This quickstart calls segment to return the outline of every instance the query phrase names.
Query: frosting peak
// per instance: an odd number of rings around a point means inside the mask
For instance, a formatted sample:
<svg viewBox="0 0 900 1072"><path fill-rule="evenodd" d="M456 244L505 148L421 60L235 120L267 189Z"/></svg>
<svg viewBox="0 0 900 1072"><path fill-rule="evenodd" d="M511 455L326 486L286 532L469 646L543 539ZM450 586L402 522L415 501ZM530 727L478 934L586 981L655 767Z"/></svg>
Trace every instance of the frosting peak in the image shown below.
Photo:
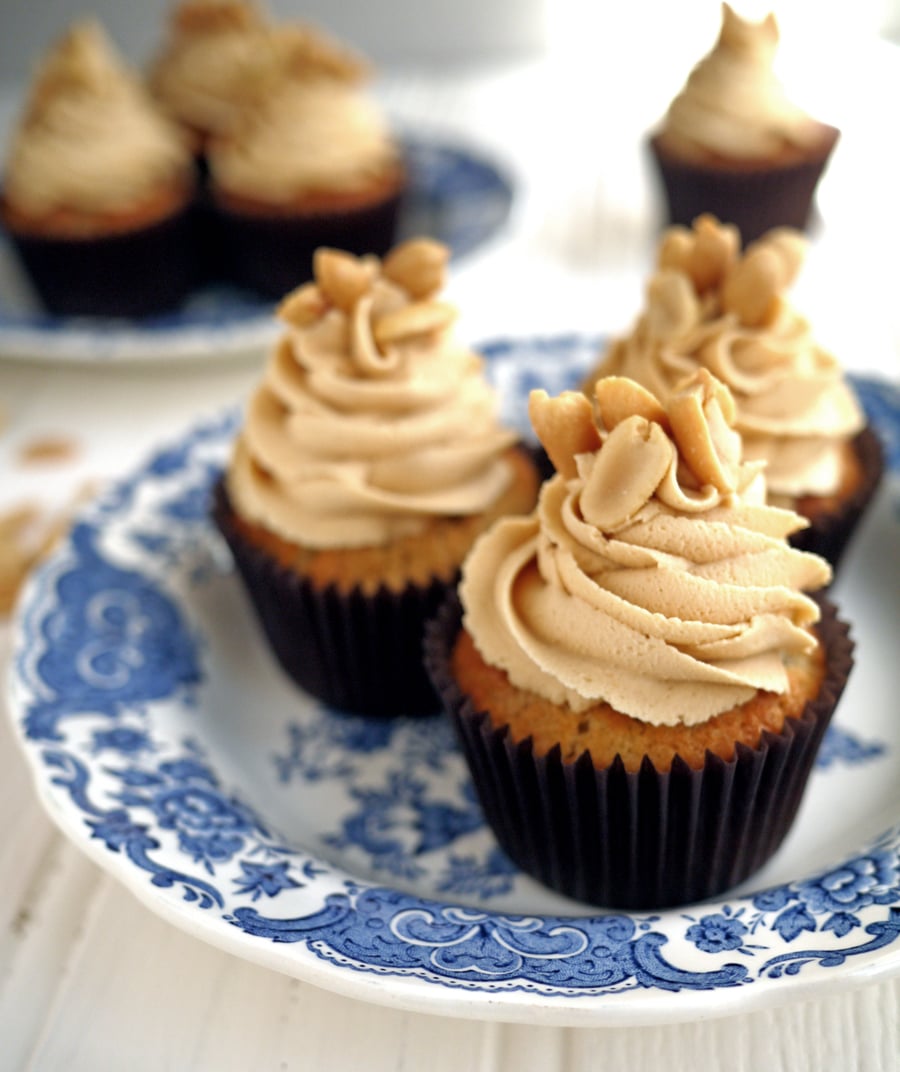
<svg viewBox="0 0 900 1072"><path fill-rule="evenodd" d="M73 26L55 45L37 72L21 123L13 139L5 182L5 194L12 205L24 212L38 214L62 208L84 211L113 212L135 206L164 188L189 183L190 165L188 154L176 130L155 110L136 77L129 71L97 21L88 20Z"/></svg>
<svg viewBox="0 0 900 1072"><path fill-rule="evenodd" d="M714 47L693 69L684 87L671 104L664 121L666 142L688 156L710 153L730 159L758 160L776 157L783 153L815 146L821 139L821 126L788 100L773 67L780 32L773 14L758 23L743 20L726 2L722 7L722 27Z"/></svg>
<svg viewBox="0 0 900 1072"><path fill-rule="evenodd" d="M314 260L315 280L288 296L277 311L287 330L272 354L263 382L251 402L229 473L229 491L241 513L286 539L312 549L375 546L421 530L429 517L477 515L492 505L513 477L502 456L515 436L497 425L494 394L483 376L481 360L451 336L455 310L437 298L448 254L445 247L423 238L395 248L384 260L319 249Z"/></svg>
<svg viewBox="0 0 900 1072"><path fill-rule="evenodd" d="M831 494L840 483L842 445L862 428L865 418L834 357L815 343L808 322L791 307L786 293L802 267L807 242L798 232L784 228L771 231L741 252L737 230L708 216L700 216L691 228L670 228L660 242L657 271L649 281L645 309L630 334L614 342L601 364L599 374L632 377L665 402L688 374L704 367L727 385L736 403L735 426L742 436L745 457L766 463L769 492L785 500L807 494Z"/></svg>
<svg viewBox="0 0 900 1072"><path fill-rule="evenodd" d="M785 538L806 523L797 514L765 505L765 483L760 466L744 461L733 423L736 409L727 388L703 370L684 384L665 405L632 381L614 378L597 382L594 401L570 391L553 400L541 391L532 394L529 414L558 474L544 485L537 510L530 518L503 520L478 541L465 565L461 590L466 627L486 661L505 670L513 684L577 711L602 701L635 718L658 724L696 723L746 701L758 689L782 692L788 687L784 661L796 652L812 650L815 642L807 627L818 619L817 605L802 592L827 584L831 572L823 559L789 548Z"/></svg>

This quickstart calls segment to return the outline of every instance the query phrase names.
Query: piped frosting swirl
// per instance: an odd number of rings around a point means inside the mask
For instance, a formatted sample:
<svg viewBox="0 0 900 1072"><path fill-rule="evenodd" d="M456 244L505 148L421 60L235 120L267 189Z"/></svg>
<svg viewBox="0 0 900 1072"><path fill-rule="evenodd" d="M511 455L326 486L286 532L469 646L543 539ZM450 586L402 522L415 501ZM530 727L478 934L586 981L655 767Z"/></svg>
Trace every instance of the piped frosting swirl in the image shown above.
<svg viewBox="0 0 900 1072"><path fill-rule="evenodd" d="M13 138L4 181L5 198L20 212L38 215L64 209L103 213L129 209L163 189L189 185L191 174L190 156L177 130L156 109L138 81L126 67L98 22L90 20L74 25L51 50L38 71L20 123Z"/></svg>
<svg viewBox="0 0 900 1072"><path fill-rule="evenodd" d="M864 426L864 415L835 357L816 344L809 323L787 301L786 292L800 270L807 249L804 237L789 228L771 231L741 253L737 229L704 215L689 229L677 226L666 231L659 248L657 270L648 283L645 308L630 334L612 343L596 374L632 377L665 402L686 376L705 367L730 388L736 402L736 427L743 437L745 458L767 463L766 479L773 501L786 502L801 495L832 495L841 481L843 445Z"/></svg>
<svg viewBox="0 0 900 1072"><path fill-rule="evenodd" d="M381 545L422 530L429 518L477 515L493 504L513 479L504 455L515 435L497 424L495 395L484 377L481 359L452 336L455 309L435 296L443 283L447 249L424 238L399 245L383 261L320 249L314 260L315 278L284 300L279 312L287 330L274 349L261 384L250 403L228 474L229 492L239 513L287 540L311 549L346 548Z"/></svg>
<svg viewBox="0 0 900 1072"><path fill-rule="evenodd" d="M764 160L777 158L786 151L807 150L822 140L822 126L789 100L773 68L779 37L775 16L770 14L759 24L742 19L727 4L723 4L721 31L713 49L694 67L684 87L672 102L664 119L663 128L667 144L689 158L709 153L730 160Z"/></svg>
<svg viewBox="0 0 900 1072"><path fill-rule="evenodd" d="M766 505L762 466L742 460L740 439L733 427L734 403L727 389L703 369L664 405L633 381L611 378L597 382L595 406L584 396L569 391L554 399L533 391L530 408L534 427L558 471L543 487L537 510L529 519L503 519L477 542L464 567L461 593L465 625L485 661L505 671L514 685L578 712L602 700L631 717L655 724L698 723L748 700L759 689L782 693L787 688L786 657L813 649L816 642L808 628L818 618L818 606L803 592L827 584L831 572L824 559L789 548L785 538L806 523L795 513Z"/></svg>

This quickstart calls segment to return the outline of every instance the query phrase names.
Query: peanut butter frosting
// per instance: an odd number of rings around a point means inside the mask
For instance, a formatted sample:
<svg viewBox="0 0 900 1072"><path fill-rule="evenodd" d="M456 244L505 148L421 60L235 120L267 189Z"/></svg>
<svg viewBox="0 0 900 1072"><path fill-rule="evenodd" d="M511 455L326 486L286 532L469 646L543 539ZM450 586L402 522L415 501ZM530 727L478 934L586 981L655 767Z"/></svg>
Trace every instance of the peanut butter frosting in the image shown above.
<svg viewBox="0 0 900 1072"><path fill-rule="evenodd" d="M367 96L352 86L323 80L284 79L274 93L245 115L232 137L216 141L210 149L210 167L218 188L229 194L268 204L283 205L314 191L353 192L399 167L399 153L380 111Z"/></svg>
<svg viewBox="0 0 900 1072"><path fill-rule="evenodd" d="M153 93L168 113L203 137L223 133L231 128L241 110L263 97L277 76L277 49L268 22L257 8L240 0L188 0L173 11L167 42L151 67L148 80Z"/></svg>
<svg viewBox="0 0 900 1072"><path fill-rule="evenodd" d="M684 87L672 102L663 122L664 137L670 147L689 157L710 154L733 160L769 160L791 150L805 151L821 142L822 126L787 99L784 89L773 68L779 37L775 16L771 14L758 24L743 19L723 3L721 31L713 49L694 67Z"/></svg>
<svg viewBox="0 0 900 1072"><path fill-rule="evenodd" d="M689 229L675 226L666 232L660 244L656 272L649 281L645 308L631 333L612 344L595 375L620 375L636 380L665 402L683 379L699 368L706 368L729 387L737 404L736 427L743 437L745 458L766 463L766 477L772 502L786 504L800 495L832 495L840 485L843 445L865 425L863 413L835 357L816 344L809 323L789 303L784 294L800 271L807 245L801 234L789 229L774 229L741 253L737 229L704 215Z"/></svg>
<svg viewBox="0 0 900 1072"><path fill-rule="evenodd" d="M612 377L597 382L594 402L572 391L551 400L543 391L531 392L530 411L533 425L558 472L544 487L532 517L502 519L477 542L465 564L460 591L466 627L485 661L505 671L513 685L578 712L603 700L621 712L654 725L696 724L750 699L757 690L786 691L785 659L814 649L816 642L808 627L818 619L818 605L802 592L827 584L831 571L824 559L789 548L786 537L806 524L798 515L766 504L762 466L742 460L740 438L734 430L734 402L726 387L702 369L664 405L633 381Z"/></svg>
<svg viewBox="0 0 900 1072"><path fill-rule="evenodd" d="M99 23L90 20L74 25L51 50L38 71L20 123L13 138L4 181L4 193L10 204L21 212L38 215L62 208L90 212L126 210L166 187L189 184L191 172L189 154L177 130L157 111L137 80L122 62Z"/></svg>
<svg viewBox="0 0 900 1072"><path fill-rule="evenodd" d="M475 515L490 507L508 487L513 475L502 455L514 441L514 435L497 424L495 395L484 377L481 359L455 339L451 330L456 310L434 296L442 285L447 249L424 238L398 246L383 260L322 249L314 260L315 281L296 290L279 308L287 331L274 348L261 385L251 400L227 475L229 494L239 514L287 540L310 549L379 546L422 530L430 517Z"/></svg>

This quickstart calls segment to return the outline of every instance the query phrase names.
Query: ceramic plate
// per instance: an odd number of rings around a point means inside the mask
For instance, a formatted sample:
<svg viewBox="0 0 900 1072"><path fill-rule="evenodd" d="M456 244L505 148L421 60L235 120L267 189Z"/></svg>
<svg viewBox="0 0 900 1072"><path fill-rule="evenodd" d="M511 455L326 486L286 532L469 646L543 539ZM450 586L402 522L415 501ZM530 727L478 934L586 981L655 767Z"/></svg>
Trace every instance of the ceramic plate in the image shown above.
<svg viewBox="0 0 900 1072"><path fill-rule="evenodd" d="M0 358L81 363L154 361L239 357L258 354L271 340L276 329L271 314L273 304L231 287L209 287L196 292L179 311L138 321L53 317L38 311L13 250L0 231ZM514 197L510 181L496 166L473 151L432 140L402 139L410 175L410 189L402 211L400 226L401 237L427 233L448 244L456 259L472 252L496 235L508 217Z"/></svg>
<svg viewBox="0 0 900 1072"><path fill-rule="evenodd" d="M517 873L486 830L455 740L441 717L391 721L342 716L301 694L284 680L261 642L223 545L207 519L208 494L236 427L236 413L196 427L94 503L27 588L16 617L9 707L45 805L67 835L161 916L225 950L347 995L422 1011L462 1016L572 1025L647 1024L727 1014L900 972L900 733L893 702L900 684L896 653L900 390L860 378L857 385L872 420L884 435L894 472L847 558L835 595L853 624L859 655L794 829L779 853L751 885L713 902L657 913L604 912L564 901ZM509 420L523 426L527 391L538 381L553 392L576 383L597 349L591 339L567 338L494 342L483 348Z"/></svg>

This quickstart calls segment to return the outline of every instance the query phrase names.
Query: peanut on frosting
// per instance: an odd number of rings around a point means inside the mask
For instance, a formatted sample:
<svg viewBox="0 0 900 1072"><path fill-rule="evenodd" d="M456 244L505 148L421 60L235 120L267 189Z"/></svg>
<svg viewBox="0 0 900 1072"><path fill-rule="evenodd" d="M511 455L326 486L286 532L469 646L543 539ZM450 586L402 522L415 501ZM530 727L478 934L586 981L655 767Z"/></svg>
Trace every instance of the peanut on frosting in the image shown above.
<svg viewBox="0 0 900 1072"><path fill-rule="evenodd" d="M277 310L286 332L275 348L260 387L251 401L229 470L229 491L239 513L289 540L311 549L375 546L420 531L430 517L477 515L494 504L513 478L504 455L515 436L497 424L495 395L483 375L481 359L457 341L452 332L456 311L438 297L449 252L442 245L424 237L399 245L382 260L321 248L314 258L314 280L287 296Z"/></svg>
<svg viewBox="0 0 900 1072"><path fill-rule="evenodd" d="M790 548L785 538L806 523L795 513L765 505L765 483L760 466L743 460L731 392L704 369L686 380L665 404L628 378L598 380L592 400L568 392L554 399L535 391L529 404L536 432L558 471L543 487L537 511L529 518L502 520L478 541L465 564L461 589L465 625L485 661L505 671L514 685L579 712L602 700L628 715L656 724L698 723L747 700L759 689L781 692L787 688L785 660L816 645L808 627L818 619L817 605L803 592L827 584L831 572L825 560Z"/></svg>
<svg viewBox="0 0 900 1072"><path fill-rule="evenodd" d="M842 445L863 426L863 414L834 357L816 344L808 323L790 304L787 293L802 267L807 245L801 233L785 227L771 231L741 251L736 229L704 214L690 227L671 227L663 236L658 251L657 270L648 282L645 308L630 334L613 342L595 374L625 376L639 382L665 403L685 376L703 367L728 385L736 406L735 426L743 437L745 457L766 462L769 492L783 503L804 494L832 494L840 482Z"/></svg>

